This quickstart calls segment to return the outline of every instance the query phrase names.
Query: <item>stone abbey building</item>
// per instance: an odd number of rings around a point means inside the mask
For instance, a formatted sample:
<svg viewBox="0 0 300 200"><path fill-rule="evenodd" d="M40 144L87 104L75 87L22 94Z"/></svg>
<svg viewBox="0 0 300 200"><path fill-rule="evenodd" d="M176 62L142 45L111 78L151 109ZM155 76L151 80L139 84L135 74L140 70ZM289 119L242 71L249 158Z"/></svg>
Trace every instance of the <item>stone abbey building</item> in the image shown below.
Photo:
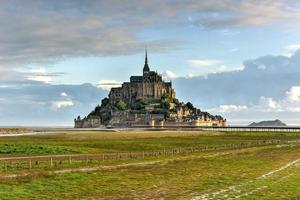
<svg viewBox="0 0 300 200"><path fill-rule="evenodd" d="M115 103L122 100L129 104L133 101L140 99L161 99L162 95L166 93L170 94L172 98L175 98L175 92L172 88L172 82L166 82L162 80L162 76L156 72L152 71L151 72L148 64L147 51L146 52L145 59L145 63L143 69L143 76L130 76L130 82L124 82L121 87L116 88L112 88L109 94L109 99L111 103Z"/></svg>
<svg viewBox="0 0 300 200"><path fill-rule="evenodd" d="M199 109L194 107L190 102L186 103L180 102L176 98L176 94L172 86L172 82L167 82L163 80L161 75L156 72L150 70L148 63L147 50L146 50L144 67L143 68L143 76L131 76L129 82L124 82L121 87L111 88L108 98L104 98L98 106L84 118L78 117L74 120L75 128L95 128L111 126L114 127L142 127L186 126L195 126L199 127L204 126L226 126L226 119L225 119L218 115L212 115Z"/></svg>

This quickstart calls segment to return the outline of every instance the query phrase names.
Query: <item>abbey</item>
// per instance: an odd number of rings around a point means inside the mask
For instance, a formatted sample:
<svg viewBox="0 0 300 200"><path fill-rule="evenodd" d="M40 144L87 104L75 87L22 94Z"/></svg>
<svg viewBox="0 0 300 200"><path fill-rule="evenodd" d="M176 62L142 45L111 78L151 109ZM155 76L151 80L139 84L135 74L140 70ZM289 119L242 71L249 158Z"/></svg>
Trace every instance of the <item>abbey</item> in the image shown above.
<svg viewBox="0 0 300 200"><path fill-rule="evenodd" d="M79 116L74 120L75 128L95 128L111 126L114 127L146 127L183 126L226 126L226 119L218 115L212 115L195 107L190 102L186 103L181 102L176 98L176 94L172 86L172 82L167 82L163 80L161 75L149 69L147 51L146 49L144 67L143 68L143 76L131 76L129 82L124 82L121 87L111 88L108 97L104 98L98 106L85 117L83 119Z"/></svg>
<svg viewBox="0 0 300 200"><path fill-rule="evenodd" d="M166 82L162 80L162 76L155 72L150 70L148 63L147 50L146 52L145 59L145 63L143 69L143 76L130 76L130 82L124 82L121 87L116 88L112 88L109 94L109 99L111 103L115 103L122 100L129 104L134 101L141 99L160 99L163 94L167 93L173 98L175 98L175 92L172 88L172 82Z"/></svg>

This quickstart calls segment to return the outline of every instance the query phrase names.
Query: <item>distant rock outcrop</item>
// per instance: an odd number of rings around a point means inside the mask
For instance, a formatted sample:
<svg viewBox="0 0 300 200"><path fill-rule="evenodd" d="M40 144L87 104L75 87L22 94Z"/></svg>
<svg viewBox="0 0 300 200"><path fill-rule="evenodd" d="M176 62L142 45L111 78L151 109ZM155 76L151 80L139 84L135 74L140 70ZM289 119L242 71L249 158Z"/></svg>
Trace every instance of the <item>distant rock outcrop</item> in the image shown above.
<svg viewBox="0 0 300 200"><path fill-rule="evenodd" d="M267 127L282 126L287 126L286 124L281 121L277 119L275 120L265 121L257 122L259 123L254 122L249 125L249 126L254 127Z"/></svg>

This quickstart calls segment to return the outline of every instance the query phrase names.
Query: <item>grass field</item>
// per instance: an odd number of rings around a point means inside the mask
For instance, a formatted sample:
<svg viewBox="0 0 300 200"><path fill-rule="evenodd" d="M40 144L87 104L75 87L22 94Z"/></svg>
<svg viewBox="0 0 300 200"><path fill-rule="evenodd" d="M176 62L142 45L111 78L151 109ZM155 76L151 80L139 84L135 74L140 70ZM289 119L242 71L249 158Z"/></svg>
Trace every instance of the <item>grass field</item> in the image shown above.
<svg viewBox="0 0 300 200"><path fill-rule="evenodd" d="M26 128L1 128L0 126L0 133L3 134L9 134L18 133L22 133L28 131L28 129Z"/></svg>
<svg viewBox="0 0 300 200"><path fill-rule="evenodd" d="M94 162L75 162L59 166L41 168L2 170L0 174L0 199L195 199L295 199L300 198L300 141L300 133L244 132L233 132L229 133L221 132L172 131L138 132L131 131L125 132L73 132L69 131L64 133L11 137L0 137L0 158L15 157L33 157L39 155L85 154L143 152L204 146L211 147L227 144L237 144L273 140L279 140L281 144L273 144L221 150L217 149L203 152L181 153L171 155L129 159L125 158Z"/></svg>

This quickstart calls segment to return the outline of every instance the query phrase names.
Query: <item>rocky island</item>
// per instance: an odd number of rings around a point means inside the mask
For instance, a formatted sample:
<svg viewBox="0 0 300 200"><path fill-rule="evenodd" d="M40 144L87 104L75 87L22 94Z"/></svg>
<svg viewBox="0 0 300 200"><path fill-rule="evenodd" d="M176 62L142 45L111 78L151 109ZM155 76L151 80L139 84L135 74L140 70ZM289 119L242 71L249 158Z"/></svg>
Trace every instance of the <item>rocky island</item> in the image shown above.
<svg viewBox="0 0 300 200"><path fill-rule="evenodd" d="M286 124L281 121L277 119L275 120L263 121L255 123L257 122L254 122L249 125L251 127L282 127L287 126Z"/></svg>
<svg viewBox="0 0 300 200"><path fill-rule="evenodd" d="M153 127L176 126L226 126L226 119L218 115L212 115L195 107L190 102L186 103L180 102L176 97L175 91L172 87L172 82L167 82L163 80L161 75L154 71L150 71L148 63L147 50L146 53L142 76L131 76L129 82L124 82L121 87L111 88L108 97L102 99L101 104L99 105L84 118L78 117L74 119L75 128L95 128L111 126L114 127L131 127L146 126Z"/></svg>

